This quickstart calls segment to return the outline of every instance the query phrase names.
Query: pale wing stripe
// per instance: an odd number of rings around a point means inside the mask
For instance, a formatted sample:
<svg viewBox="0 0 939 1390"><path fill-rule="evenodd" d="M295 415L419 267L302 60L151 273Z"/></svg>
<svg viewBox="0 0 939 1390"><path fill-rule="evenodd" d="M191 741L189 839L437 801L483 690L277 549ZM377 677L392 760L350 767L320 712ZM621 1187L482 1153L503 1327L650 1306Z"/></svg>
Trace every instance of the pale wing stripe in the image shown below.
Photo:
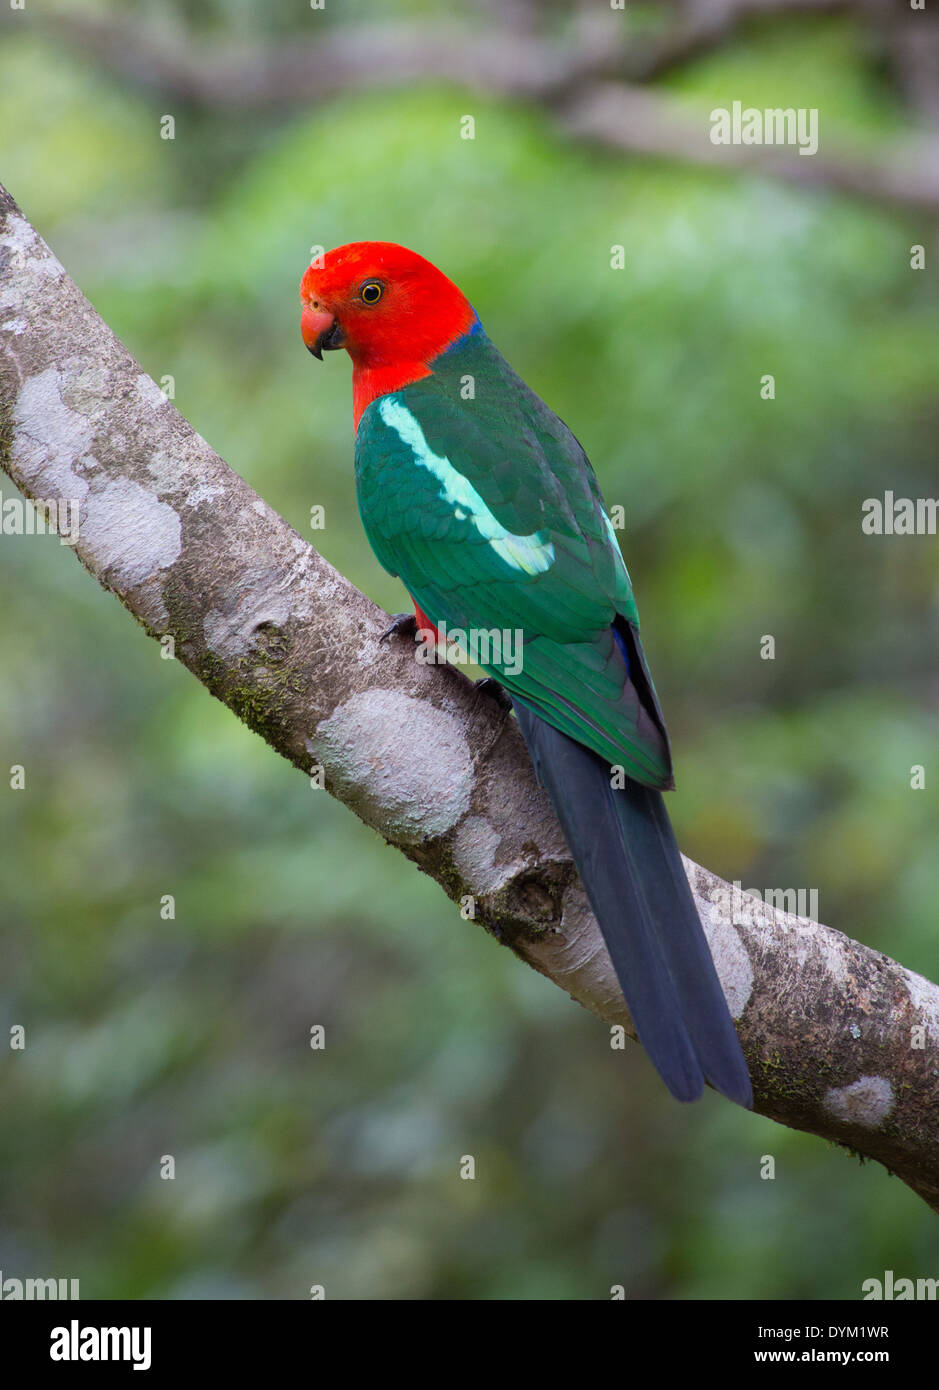
<svg viewBox="0 0 939 1390"><path fill-rule="evenodd" d="M392 396L385 396L378 407L383 422L397 433L402 442L411 450L416 463L429 470L441 485L441 499L453 508L456 518L470 520L482 538L488 542L503 561L516 570L532 575L547 571L554 562L555 554L553 542L539 531L524 536L511 533L499 523L474 485L452 465L449 459L432 452L418 420L406 406Z"/></svg>

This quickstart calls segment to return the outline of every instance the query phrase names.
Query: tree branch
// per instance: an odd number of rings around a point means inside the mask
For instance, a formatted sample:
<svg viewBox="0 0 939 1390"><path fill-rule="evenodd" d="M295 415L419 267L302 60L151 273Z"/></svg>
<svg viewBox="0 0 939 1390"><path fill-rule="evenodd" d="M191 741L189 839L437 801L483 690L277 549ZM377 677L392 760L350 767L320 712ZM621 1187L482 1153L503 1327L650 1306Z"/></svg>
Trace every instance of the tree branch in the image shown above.
<svg viewBox="0 0 939 1390"><path fill-rule="evenodd" d="M279 753L305 772L321 765L328 789L458 900L473 897L478 921L587 1008L611 1024L630 1025L612 967L547 800L539 790L515 723L454 668L421 666L404 643L378 644L387 616L343 578L212 451L170 404L93 310L9 197L0 187L0 463L24 494L42 504L76 502L81 512L75 554L155 638L172 634L177 658ZM835 1140L884 1163L939 1211L939 988L841 933L750 899L730 912L726 883L686 860L689 878L750 1065L758 1111L785 1124Z"/></svg>
<svg viewBox="0 0 939 1390"><path fill-rule="evenodd" d="M864 14L871 9L871 0L687 0L677 6L672 22L663 25L627 54L623 74L636 80L647 81L698 60L731 41L745 25L753 21L797 16L823 16L852 11Z"/></svg>

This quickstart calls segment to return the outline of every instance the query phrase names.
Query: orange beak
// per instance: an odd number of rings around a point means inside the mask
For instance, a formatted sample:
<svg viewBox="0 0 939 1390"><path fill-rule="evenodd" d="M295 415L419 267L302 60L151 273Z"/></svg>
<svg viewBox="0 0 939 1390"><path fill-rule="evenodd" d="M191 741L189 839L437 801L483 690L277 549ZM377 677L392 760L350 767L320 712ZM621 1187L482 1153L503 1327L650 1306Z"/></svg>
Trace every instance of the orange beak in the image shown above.
<svg viewBox="0 0 939 1390"><path fill-rule="evenodd" d="M327 310L320 308L313 308L304 303L301 313L301 335L306 348L321 361L323 349L329 350L343 347L344 335L334 315Z"/></svg>

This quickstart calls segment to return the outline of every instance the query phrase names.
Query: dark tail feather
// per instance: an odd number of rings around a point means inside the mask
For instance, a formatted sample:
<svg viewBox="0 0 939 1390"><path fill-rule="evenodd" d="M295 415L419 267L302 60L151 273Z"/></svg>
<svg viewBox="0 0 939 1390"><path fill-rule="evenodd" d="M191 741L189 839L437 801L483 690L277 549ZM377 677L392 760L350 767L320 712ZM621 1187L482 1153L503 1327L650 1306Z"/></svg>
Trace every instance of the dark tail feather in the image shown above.
<svg viewBox="0 0 939 1390"><path fill-rule="evenodd" d="M673 1095L684 1102L700 1098L706 1080L729 1098L751 1109L752 1091L746 1065L694 903L661 794L627 779L623 790L612 788L610 770L600 757L516 702L516 715L539 778L554 807L606 943L641 1043Z"/></svg>

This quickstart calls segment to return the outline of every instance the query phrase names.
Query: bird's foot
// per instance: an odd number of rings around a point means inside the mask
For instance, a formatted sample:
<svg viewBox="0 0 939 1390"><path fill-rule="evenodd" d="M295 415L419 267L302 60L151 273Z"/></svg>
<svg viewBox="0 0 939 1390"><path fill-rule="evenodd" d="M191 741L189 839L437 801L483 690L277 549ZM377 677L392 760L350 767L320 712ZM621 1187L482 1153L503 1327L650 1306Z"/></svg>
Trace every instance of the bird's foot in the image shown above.
<svg viewBox="0 0 939 1390"><path fill-rule="evenodd" d="M504 687L495 678L485 677L474 682L476 692L493 700L500 712L497 724L485 747L474 756L474 765L478 766L487 760L501 737L513 711L512 701Z"/></svg>
<svg viewBox="0 0 939 1390"><path fill-rule="evenodd" d="M495 679L491 677L483 677L475 682L476 691L489 696L498 704L503 711L508 712L513 708L511 700L504 687Z"/></svg>
<svg viewBox="0 0 939 1390"><path fill-rule="evenodd" d="M391 623L379 637L379 645L393 636L415 638L417 633L416 618L414 612L402 613L394 615Z"/></svg>

